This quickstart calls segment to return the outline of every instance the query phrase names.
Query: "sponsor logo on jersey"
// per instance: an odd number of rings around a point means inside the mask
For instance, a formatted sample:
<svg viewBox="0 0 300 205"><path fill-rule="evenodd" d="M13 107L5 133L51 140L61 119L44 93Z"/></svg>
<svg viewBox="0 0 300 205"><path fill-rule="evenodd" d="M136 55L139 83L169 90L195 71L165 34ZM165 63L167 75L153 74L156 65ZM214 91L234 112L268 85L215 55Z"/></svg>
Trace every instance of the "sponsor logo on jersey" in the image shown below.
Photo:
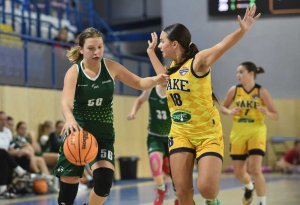
<svg viewBox="0 0 300 205"><path fill-rule="evenodd" d="M161 104L165 104L165 101L163 100L159 100L160 105Z"/></svg>
<svg viewBox="0 0 300 205"><path fill-rule="evenodd" d="M78 84L78 87L87 87L89 85L85 84Z"/></svg>
<svg viewBox="0 0 300 205"><path fill-rule="evenodd" d="M183 77L189 70L189 69L185 67L181 69L180 68L179 72Z"/></svg>
<svg viewBox="0 0 300 205"><path fill-rule="evenodd" d="M257 94L253 94L252 97L254 100L259 99L259 95Z"/></svg>
<svg viewBox="0 0 300 205"><path fill-rule="evenodd" d="M93 83L91 87L94 89L98 89L99 87L99 85ZM102 83L103 83L103 82L102 81Z"/></svg>
<svg viewBox="0 0 300 205"><path fill-rule="evenodd" d="M73 170L68 169L68 170L63 167L64 166L59 166L57 170L57 172L70 172Z"/></svg>
<svg viewBox="0 0 300 205"><path fill-rule="evenodd" d="M105 80L107 81L102 81L102 84L110 83L112 81L110 80Z"/></svg>
<svg viewBox="0 0 300 205"><path fill-rule="evenodd" d="M172 145L174 144L173 137L169 137L168 140L168 147L174 146Z"/></svg>
<svg viewBox="0 0 300 205"><path fill-rule="evenodd" d="M158 98L152 97L149 98L149 99L157 101L155 100L158 100Z"/></svg>
<svg viewBox="0 0 300 205"><path fill-rule="evenodd" d="M187 122L191 119L191 115L189 113L182 111L176 111L176 112L172 114L172 118L174 122L183 123Z"/></svg>
<svg viewBox="0 0 300 205"><path fill-rule="evenodd" d="M64 167L62 166L61 166L56 170L59 172L63 172L64 171Z"/></svg>

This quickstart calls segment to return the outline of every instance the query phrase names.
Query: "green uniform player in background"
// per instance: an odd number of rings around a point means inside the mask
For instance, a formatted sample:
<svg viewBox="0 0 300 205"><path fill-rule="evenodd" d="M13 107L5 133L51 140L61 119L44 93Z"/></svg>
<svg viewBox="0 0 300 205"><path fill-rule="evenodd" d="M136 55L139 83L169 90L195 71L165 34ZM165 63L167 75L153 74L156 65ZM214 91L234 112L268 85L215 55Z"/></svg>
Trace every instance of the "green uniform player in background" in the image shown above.
<svg viewBox="0 0 300 205"><path fill-rule="evenodd" d="M163 204L164 197L167 191L164 179L164 172L166 175L170 175L169 161L168 146L168 136L170 131L171 123L170 113L168 108L166 95L164 87L156 86L151 89L146 90L135 100L134 104L130 113L128 116L128 120L132 120L136 118L136 114L143 104L148 100L149 108L149 115L148 130L147 145L152 176L157 186L157 196L154 201L154 205L159 205Z"/></svg>

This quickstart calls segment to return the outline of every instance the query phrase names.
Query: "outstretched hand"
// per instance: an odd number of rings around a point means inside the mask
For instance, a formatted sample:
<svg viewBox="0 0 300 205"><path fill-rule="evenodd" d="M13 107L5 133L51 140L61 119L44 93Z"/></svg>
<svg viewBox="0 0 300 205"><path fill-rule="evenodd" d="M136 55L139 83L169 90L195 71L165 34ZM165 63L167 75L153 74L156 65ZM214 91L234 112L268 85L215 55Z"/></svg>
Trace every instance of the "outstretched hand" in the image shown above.
<svg viewBox="0 0 300 205"><path fill-rule="evenodd" d="M152 41L148 40L148 45L147 52L152 51L154 51L157 44L157 40L158 42L157 38L158 38L156 33L154 32L152 32L151 35Z"/></svg>
<svg viewBox="0 0 300 205"><path fill-rule="evenodd" d="M255 16L256 10L256 5L254 5L250 7L248 6L247 8L244 16L242 20L238 14L238 19L240 26L241 29L246 32L253 26L256 21L261 15L261 13L260 13Z"/></svg>

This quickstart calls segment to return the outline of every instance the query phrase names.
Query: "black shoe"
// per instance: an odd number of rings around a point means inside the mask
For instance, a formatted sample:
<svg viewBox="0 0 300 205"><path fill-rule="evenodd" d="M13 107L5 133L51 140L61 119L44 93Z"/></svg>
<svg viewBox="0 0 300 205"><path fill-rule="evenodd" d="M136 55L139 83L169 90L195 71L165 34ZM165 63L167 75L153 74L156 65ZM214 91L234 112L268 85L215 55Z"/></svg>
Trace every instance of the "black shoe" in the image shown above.
<svg viewBox="0 0 300 205"><path fill-rule="evenodd" d="M250 205L253 199L253 193L254 189L251 190L246 188L245 189L243 200L243 205Z"/></svg>
<svg viewBox="0 0 300 205"><path fill-rule="evenodd" d="M8 190L5 191L0 194L0 199L11 199L16 198L16 197L15 193L12 192Z"/></svg>

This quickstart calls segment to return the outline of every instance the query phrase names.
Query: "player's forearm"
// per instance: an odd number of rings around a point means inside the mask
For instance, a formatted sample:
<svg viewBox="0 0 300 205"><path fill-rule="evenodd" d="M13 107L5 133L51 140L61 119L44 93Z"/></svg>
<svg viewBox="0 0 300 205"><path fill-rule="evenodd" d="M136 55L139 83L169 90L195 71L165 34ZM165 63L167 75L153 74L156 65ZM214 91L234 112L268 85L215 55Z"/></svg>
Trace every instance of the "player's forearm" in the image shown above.
<svg viewBox="0 0 300 205"><path fill-rule="evenodd" d="M139 83L139 88L142 90L146 90L151 88L155 86L156 86L157 82L155 79L155 77L145 77L147 78L142 78Z"/></svg>
<svg viewBox="0 0 300 205"><path fill-rule="evenodd" d="M267 111L266 114L266 116L273 120L278 120L278 113L276 112Z"/></svg>
<svg viewBox="0 0 300 205"><path fill-rule="evenodd" d="M139 100L138 98L137 100L134 104L131 111L131 115L136 115L136 114L139 110L142 104Z"/></svg>
<svg viewBox="0 0 300 205"><path fill-rule="evenodd" d="M154 69L157 75L158 74L164 74L166 72L164 67L153 50L149 51L147 51L149 57Z"/></svg>
<svg viewBox="0 0 300 205"><path fill-rule="evenodd" d="M66 121L74 121L75 119L72 111L73 109L71 108L73 107L67 104L69 103L63 102L62 103L62 110L64 117Z"/></svg>
<svg viewBox="0 0 300 205"><path fill-rule="evenodd" d="M227 51L229 49L235 45L244 35L246 32L244 31L240 28L239 28L233 32L225 37L220 43L220 44L222 47L223 52Z"/></svg>
<svg viewBox="0 0 300 205"><path fill-rule="evenodd" d="M230 115L230 109L226 108L225 106L221 106L220 111L222 114L226 115Z"/></svg>

